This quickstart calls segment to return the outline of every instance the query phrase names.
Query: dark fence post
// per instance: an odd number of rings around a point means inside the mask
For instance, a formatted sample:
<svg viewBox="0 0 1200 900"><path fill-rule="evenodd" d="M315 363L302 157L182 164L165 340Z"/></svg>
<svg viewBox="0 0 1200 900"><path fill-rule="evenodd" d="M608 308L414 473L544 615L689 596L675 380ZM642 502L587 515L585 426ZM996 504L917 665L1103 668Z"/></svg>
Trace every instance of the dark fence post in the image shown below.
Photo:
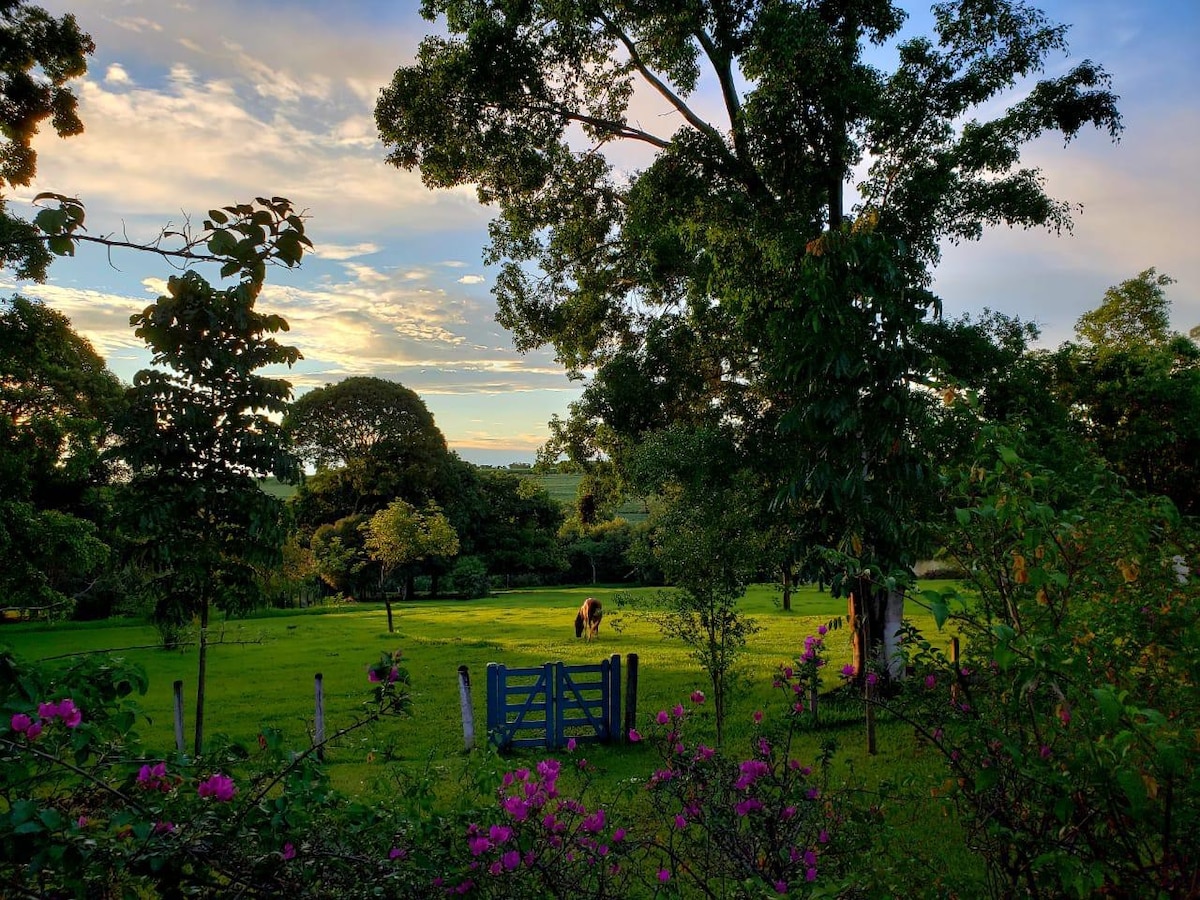
<svg viewBox="0 0 1200 900"><path fill-rule="evenodd" d="M621 656L613 653L609 661L608 677L604 692L608 699L608 704L604 714L608 731L606 741L620 743L621 739L619 732L622 724L621 713Z"/></svg>
<svg viewBox="0 0 1200 900"><path fill-rule="evenodd" d="M182 756L185 752L184 721L183 680L178 680L173 683L174 699L174 726L177 751Z"/></svg>
<svg viewBox="0 0 1200 900"><path fill-rule="evenodd" d="M638 655L634 653L629 653L626 659L626 674L624 724L621 740L624 741L628 739L629 732L634 729L636 722L638 669Z"/></svg>
<svg viewBox="0 0 1200 900"><path fill-rule="evenodd" d="M502 718L499 711L503 702L500 696L502 689L502 680L500 676L500 665L496 663L488 663L487 668L487 728L489 740L493 740L499 745L499 730Z"/></svg>
<svg viewBox="0 0 1200 900"><path fill-rule="evenodd" d="M468 666L460 665L458 669L458 677L460 697L460 704L463 726L465 750L470 751L475 746L475 732L473 708Z"/></svg>
<svg viewBox="0 0 1200 900"><path fill-rule="evenodd" d="M324 761L325 757L324 749L325 735L325 715L323 685L323 673L316 673L314 681L315 710L314 719L314 742L316 746L316 755L319 761Z"/></svg>

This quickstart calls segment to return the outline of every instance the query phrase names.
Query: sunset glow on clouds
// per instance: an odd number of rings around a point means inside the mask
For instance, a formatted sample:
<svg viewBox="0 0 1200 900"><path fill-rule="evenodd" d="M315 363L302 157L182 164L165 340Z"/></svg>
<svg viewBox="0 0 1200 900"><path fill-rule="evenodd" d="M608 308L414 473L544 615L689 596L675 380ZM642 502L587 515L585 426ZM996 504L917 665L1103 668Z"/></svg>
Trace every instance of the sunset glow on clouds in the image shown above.
<svg viewBox="0 0 1200 900"><path fill-rule="evenodd" d="M579 394L549 353L518 354L494 318L493 273L481 262L489 213L468 190L430 192L415 174L386 166L373 121L374 99L399 65L411 63L417 44L431 26L416 15L417 1L160 3L155 0L43 1L53 13L73 12L98 45L87 78L77 87L86 133L65 141L46 135L39 140L39 180L13 202L47 189L84 200L89 232L149 241L165 226L200 222L208 209L261 196L284 195L306 212L315 251L297 272L272 271L260 305L285 317L304 358L289 374L298 391L360 373L399 380L422 395L452 447L473 461L500 463L529 458L547 435L546 422ZM1194 149L1200 145L1200 73L1191 61L1200 33L1193 3L1156 0L1136 5L1058 0L1041 4L1052 18L1076 24L1070 35L1073 57L1098 59L1113 74L1127 128L1119 145L1089 134L1065 149L1051 139L1029 149L1024 163L1042 167L1052 194L1084 205L1071 238L1002 230L987 233L979 244L947 249L935 283L951 316L986 306L1042 323L1047 344L1067 339L1078 316L1098 303L1105 289L1152 265L1173 276L1174 325L1183 331L1200 322L1200 260L1194 211L1200 204ZM0 289L40 297L68 315L126 381L149 360L128 325L128 316L152 302L174 270L150 255L97 253L90 248L53 266L48 285L3 283ZM647 97L645 116L659 116Z"/></svg>

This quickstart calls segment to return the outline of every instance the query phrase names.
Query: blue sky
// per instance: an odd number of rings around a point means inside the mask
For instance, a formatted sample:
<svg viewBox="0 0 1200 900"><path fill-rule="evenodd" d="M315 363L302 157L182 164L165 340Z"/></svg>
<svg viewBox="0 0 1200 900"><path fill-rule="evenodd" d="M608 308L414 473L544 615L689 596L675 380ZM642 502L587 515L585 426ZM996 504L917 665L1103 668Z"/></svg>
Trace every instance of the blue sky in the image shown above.
<svg viewBox="0 0 1200 900"><path fill-rule="evenodd" d="M67 140L39 138L39 181L16 196L15 205L43 189L78 196L87 206L89 231L150 239L167 223L199 222L207 209L264 195L285 195L306 211L317 252L298 272L273 272L260 304L291 322L289 338L306 357L290 374L298 391L362 373L398 380L421 394L453 449L476 463L531 460L552 414L563 414L579 392L547 353L518 354L493 318L492 273L481 261L489 215L470 190L430 193L414 175L387 166L373 128L373 103L397 66L408 63L429 25L418 17L416 0L166 2L162 0L93 0L41 3L55 13L73 12L98 46L80 93L86 134ZM1048 138L1029 148L1024 161L1043 169L1051 194L1084 205L1071 236L997 229L977 243L947 248L935 282L949 316L989 307L1039 322L1050 346L1070 337L1077 316L1098 303L1105 289L1152 265L1172 276L1173 324L1183 332L1200 322L1200 181L1195 173L1200 150L1200 4L1194 0L1058 1L1040 4L1054 20L1071 23L1071 57L1051 60L1050 75L1083 57L1099 60L1112 74L1127 128L1119 144L1089 133L1068 146ZM40 297L67 314L126 381L148 361L127 319L156 298L172 269L149 255L86 252L56 263L46 286L3 281L0 290ZM908 2L911 31L928 22L927 6Z"/></svg>

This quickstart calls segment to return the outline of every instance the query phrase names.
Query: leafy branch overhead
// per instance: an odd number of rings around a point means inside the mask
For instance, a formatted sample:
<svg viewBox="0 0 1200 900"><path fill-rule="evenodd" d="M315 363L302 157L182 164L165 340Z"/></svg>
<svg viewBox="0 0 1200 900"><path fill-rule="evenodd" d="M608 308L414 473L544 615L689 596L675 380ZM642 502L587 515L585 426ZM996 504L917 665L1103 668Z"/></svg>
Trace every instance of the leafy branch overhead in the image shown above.
<svg viewBox="0 0 1200 900"><path fill-rule="evenodd" d="M224 278L241 273L242 280L261 285L268 265L296 266L312 243L305 233L304 214L294 210L289 200L281 197L256 197L254 201L210 210L199 230L193 230L187 222L181 229L166 227L152 241L138 242L85 234L85 207L79 199L44 191L35 197L34 203L53 202L38 212L33 221L37 234L31 239L45 242L51 252L60 256L73 256L78 243L91 243L114 249L128 249L150 252L182 265L197 263L221 263L220 276Z"/></svg>

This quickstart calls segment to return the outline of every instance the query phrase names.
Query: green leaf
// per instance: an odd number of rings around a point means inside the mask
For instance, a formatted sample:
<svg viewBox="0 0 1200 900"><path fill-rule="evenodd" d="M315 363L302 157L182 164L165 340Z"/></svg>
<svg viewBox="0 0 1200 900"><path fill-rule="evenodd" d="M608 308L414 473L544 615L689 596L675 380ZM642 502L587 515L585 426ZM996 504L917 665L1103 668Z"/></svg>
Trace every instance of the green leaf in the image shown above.
<svg viewBox="0 0 1200 900"><path fill-rule="evenodd" d="M218 209L213 209L208 212L209 218L218 225L224 225L228 223L229 217L222 211Z"/></svg>

